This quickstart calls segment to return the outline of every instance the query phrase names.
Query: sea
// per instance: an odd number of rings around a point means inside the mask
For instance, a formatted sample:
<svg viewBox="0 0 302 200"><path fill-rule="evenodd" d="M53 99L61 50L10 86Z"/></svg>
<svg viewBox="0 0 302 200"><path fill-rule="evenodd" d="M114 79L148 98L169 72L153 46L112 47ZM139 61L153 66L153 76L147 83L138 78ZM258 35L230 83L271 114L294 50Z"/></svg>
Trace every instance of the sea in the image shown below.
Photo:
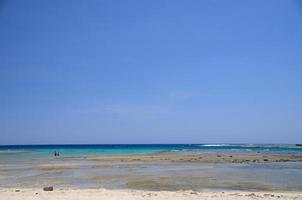
<svg viewBox="0 0 302 200"><path fill-rule="evenodd" d="M239 190L260 191L266 190L291 191L302 191L302 162L255 163L124 163L120 164L102 163L93 160L81 159L82 158L101 156L129 155L142 154L174 153L215 154L221 153L230 154L239 154L246 155L250 154L295 155L302 155L302 148L293 144L89 144L81 145L77 144L67 145L4 145L0 146L0 188L40 188L46 186L53 186L56 188L97 188L120 189L165 190L181 190L185 189L203 191ZM54 157L54 151L60 152L60 157Z"/></svg>
<svg viewBox="0 0 302 200"><path fill-rule="evenodd" d="M230 151L232 152L236 151L243 154L252 151L270 152L280 154L289 154L302 155L302 147L297 146L294 144L70 144L64 145L59 145L0 145L0 161L4 161L10 159L12 160L17 159L35 159L52 158L55 151L60 152L60 157L74 157L89 156L112 155L139 154L147 154L164 152L175 151L185 151L208 152L214 152L219 151L226 152Z"/></svg>

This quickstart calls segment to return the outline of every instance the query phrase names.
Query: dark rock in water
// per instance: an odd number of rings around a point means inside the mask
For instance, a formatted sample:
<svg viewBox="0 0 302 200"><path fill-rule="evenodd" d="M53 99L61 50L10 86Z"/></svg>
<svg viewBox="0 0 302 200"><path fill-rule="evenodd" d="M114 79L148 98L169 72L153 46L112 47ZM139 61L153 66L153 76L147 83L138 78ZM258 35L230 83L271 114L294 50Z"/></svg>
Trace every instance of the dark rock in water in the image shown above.
<svg viewBox="0 0 302 200"><path fill-rule="evenodd" d="M266 159L264 159L265 162L266 160L266 162L270 160Z"/></svg>
<svg viewBox="0 0 302 200"><path fill-rule="evenodd" d="M296 144L296 146L301 147L302 147L302 144Z"/></svg>
<svg viewBox="0 0 302 200"><path fill-rule="evenodd" d="M20 192L20 190L15 190L15 192Z"/></svg>
<svg viewBox="0 0 302 200"><path fill-rule="evenodd" d="M44 187L43 190L46 191L53 191L53 187L51 186L49 187Z"/></svg>

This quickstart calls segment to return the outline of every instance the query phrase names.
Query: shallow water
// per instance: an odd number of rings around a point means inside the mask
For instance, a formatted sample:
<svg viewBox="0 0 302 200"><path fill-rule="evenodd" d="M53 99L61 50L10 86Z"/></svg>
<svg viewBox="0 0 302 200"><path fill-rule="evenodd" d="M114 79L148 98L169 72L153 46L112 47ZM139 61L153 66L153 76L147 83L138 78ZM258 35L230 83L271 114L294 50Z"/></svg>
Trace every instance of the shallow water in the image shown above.
<svg viewBox="0 0 302 200"><path fill-rule="evenodd" d="M190 163L147 163L139 164L133 163L105 165L91 161L67 159L59 159L61 160L37 161L33 161L15 164L0 164L0 187L36 187L40 188L46 186L51 185L57 188L96 188L103 187L112 189L125 188L151 190L172 190L187 189L202 190L214 189L251 190L302 190L302 162L298 162L255 164L232 164L228 163L220 164Z"/></svg>
<svg viewBox="0 0 302 200"><path fill-rule="evenodd" d="M246 164L224 163L217 164L201 163L137 163L133 162L123 163L115 163L94 161L82 159L80 157L104 155L135 154L158 153L164 151L169 151L178 154L196 153L201 154L221 153L228 154L241 154L245 155L254 154L293 155L301 155L301 148L297 148L293 146L262 146L257 148L248 146L226 146L172 145L122 146L119 145L115 146L88 146L82 147L66 146L38 146L6 148L1 147L0 160L0 187L35 187L39 188L51 185L57 188L99 188L101 187L113 189L128 188L132 189L155 190L178 190L182 189L205 190L285 190L302 191L302 162L266 163L254 163ZM60 151L62 156L58 158L53 157L53 150Z"/></svg>

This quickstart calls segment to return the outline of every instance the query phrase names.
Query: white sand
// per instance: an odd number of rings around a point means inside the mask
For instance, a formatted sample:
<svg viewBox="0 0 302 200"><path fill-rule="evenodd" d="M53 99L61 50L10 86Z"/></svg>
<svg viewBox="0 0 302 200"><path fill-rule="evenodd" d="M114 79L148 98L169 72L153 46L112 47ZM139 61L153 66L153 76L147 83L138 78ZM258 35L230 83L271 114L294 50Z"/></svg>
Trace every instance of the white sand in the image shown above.
<svg viewBox="0 0 302 200"><path fill-rule="evenodd" d="M150 191L117 190L95 189L82 189L74 190L68 189L60 190L56 190L49 192L42 191L41 189L20 189L20 192L16 192L15 189L6 189L2 188L0 191L0 200L31 200L35 199L48 200L138 200L142 199L165 200L198 200L196 199L215 200L220 199L229 200L254 199L252 200L263 199L269 199L297 200L302 199L302 192L205 192L183 191L170 192L166 191L160 191L156 192Z"/></svg>

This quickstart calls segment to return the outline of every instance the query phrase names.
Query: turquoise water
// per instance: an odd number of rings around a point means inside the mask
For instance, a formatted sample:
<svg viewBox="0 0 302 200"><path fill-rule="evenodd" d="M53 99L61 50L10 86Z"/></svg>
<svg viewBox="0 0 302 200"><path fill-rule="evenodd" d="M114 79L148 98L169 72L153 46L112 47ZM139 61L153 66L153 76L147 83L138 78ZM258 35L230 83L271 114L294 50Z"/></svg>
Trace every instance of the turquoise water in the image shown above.
<svg viewBox="0 0 302 200"><path fill-rule="evenodd" d="M119 144L115 145L20 145L4 146L0 146L0 161L6 160L17 159L34 159L49 158L53 157L54 151L60 151L60 157L80 157L89 156L108 155L131 154L146 154L163 152L168 151L204 151L202 152L221 151L225 152L230 151L237 151L240 153L245 153L258 151L262 152L269 152L281 154L289 154L302 155L302 148L294 145L266 145L246 144L242 145L218 144L149 144L118 145Z"/></svg>
<svg viewBox="0 0 302 200"><path fill-rule="evenodd" d="M253 154L262 155L266 154L287 155L302 155L302 148L294 145L262 145L246 144L242 145L218 144L172 144L162 145L156 145L34 145L0 146L0 187L35 187L39 188L51 185L57 188L97 188L101 187L110 188L122 188L156 190L172 190L187 189L206 190L210 189L227 190L293 190L298 191L302 190L302 162L266 163L248 163L244 164L228 163L213 164L209 163L117 163L113 164L110 162L79 159L79 157L110 155L141 154L146 154L166 152L181 153L208 153ZM60 151L60 157L56 159L53 155L54 151Z"/></svg>

